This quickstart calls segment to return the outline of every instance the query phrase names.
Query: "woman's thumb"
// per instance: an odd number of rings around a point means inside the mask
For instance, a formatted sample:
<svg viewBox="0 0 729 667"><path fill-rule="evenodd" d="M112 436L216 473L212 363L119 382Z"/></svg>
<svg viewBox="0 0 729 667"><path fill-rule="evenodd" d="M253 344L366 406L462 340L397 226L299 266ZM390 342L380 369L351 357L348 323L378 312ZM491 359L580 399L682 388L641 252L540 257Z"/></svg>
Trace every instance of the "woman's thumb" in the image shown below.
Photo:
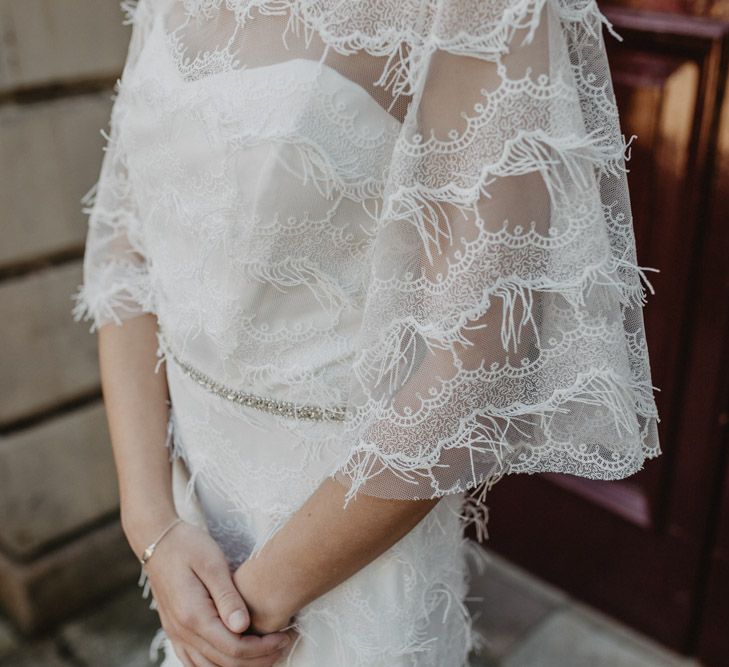
<svg viewBox="0 0 729 667"><path fill-rule="evenodd" d="M237 633L243 633L248 628L249 622L249 617L245 608L245 606L240 609L236 609L229 614L225 623L230 630Z"/></svg>
<svg viewBox="0 0 729 667"><path fill-rule="evenodd" d="M248 627L250 623L250 617L244 601L234 584L229 571L227 567L216 568L215 574L209 574L205 583L212 598L221 619L228 629L236 633L243 633Z"/></svg>

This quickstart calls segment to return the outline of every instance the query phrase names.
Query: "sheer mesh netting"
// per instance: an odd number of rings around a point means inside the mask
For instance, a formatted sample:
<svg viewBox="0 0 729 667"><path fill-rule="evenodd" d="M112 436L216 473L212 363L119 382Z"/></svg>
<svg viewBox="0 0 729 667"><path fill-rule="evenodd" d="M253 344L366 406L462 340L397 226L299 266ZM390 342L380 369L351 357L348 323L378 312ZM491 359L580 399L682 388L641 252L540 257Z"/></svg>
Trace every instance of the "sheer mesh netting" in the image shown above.
<svg viewBox="0 0 729 667"><path fill-rule="evenodd" d="M627 143L621 133L603 40L606 20L590 0L143 0L127 7L134 31L127 64L119 85L101 178L88 204L91 213L84 277L75 314L100 326L151 311L158 316L168 350L227 386L292 401L346 409L334 474L354 493L411 500L488 487L505 474L559 471L603 480L627 477L660 452L642 312L647 282L636 260L625 164Z"/></svg>

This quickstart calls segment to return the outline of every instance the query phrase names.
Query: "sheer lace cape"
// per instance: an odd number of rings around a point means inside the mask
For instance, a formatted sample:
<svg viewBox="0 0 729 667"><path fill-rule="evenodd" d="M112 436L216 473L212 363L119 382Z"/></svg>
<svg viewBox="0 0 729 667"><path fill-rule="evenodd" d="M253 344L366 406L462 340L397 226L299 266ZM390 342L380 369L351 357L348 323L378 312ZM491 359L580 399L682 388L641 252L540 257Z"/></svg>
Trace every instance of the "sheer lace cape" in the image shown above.
<svg viewBox="0 0 729 667"><path fill-rule="evenodd" d="M287 212L259 221L286 251L274 260L268 244L258 257L252 245L230 265L232 273L267 261L266 279L279 289L307 284L332 323L354 311L360 322L350 341L340 462L333 474L355 492L406 500L487 488L505 474L557 471L603 480L629 476L660 451L642 312L647 284L636 257L625 165L627 142L621 133L604 43L605 18L592 0L145 0L123 3L135 30L114 107L108 146L97 190L88 199L90 222L83 282L75 315L93 318L95 326L158 310L159 295L145 244L150 211L140 211L146 181L133 171L135 149L118 129L128 109L126 88L142 68L145 43L154 30L162 30L174 77L201 84L180 103L194 107L198 96L227 92L199 118L207 132L231 147L274 139L270 128L290 115L306 119L307 132L286 134L292 172L317 189L320 199L367 219L366 242L353 247L343 227L309 222L305 235ZM261 85L243 84L236 74L297 61L316 64L335 85L312 93L320 78L263 77ZM337 97L337 85L379 110L380 123L360 125L356 106ZM317 235L337 236L337 262L316 251ZM234 318L216 333L231 349L241 341ZM149 92L151 109L163 115L173 99ZM253 101L259 105L242 132L234 121ZM308 94L311 117L299 109L301 91ZM216 194L200 179L200 197ZM269 98L270 113L260 114L260 101ZM322 117L328 117L327 131L316 131ZM333 269L349 262L346 273Z"/></svg>

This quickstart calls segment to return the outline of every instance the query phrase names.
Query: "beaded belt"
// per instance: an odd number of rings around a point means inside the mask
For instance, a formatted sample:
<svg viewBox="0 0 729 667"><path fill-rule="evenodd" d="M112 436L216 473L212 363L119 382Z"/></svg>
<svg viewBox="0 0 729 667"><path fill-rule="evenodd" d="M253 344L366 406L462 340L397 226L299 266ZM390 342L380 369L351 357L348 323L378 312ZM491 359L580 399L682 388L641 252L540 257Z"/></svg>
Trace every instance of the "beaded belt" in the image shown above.
<svg viewBox="0 0 729 667"><path fill-rule="evenodd" d="M345 406L325 407L296 403L291 401L279 400L245 392L224 386L212 378L181 359L164 342L166 356L171 357L185 374L203 388L220 397L243 406L250 407L281 416L302 419L312 420L341 422L345 420L346 410ZM161 334L160 339L164 340Z"/></svg>

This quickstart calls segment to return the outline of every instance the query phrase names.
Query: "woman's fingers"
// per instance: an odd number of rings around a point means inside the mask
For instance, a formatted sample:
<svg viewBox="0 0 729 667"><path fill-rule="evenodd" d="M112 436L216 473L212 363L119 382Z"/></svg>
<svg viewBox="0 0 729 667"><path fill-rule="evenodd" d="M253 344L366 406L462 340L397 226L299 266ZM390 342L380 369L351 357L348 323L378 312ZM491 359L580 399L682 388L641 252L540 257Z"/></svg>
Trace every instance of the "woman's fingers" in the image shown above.
<svg viewBox="0 0 729 667"><path fill-rule="evenodd" d="M196 667L220 667L220 665L217 665L209 660L197 650L193 648L186 649L187 650Z"/></svg>
<svg viewBox="0 0 729 667"><path fill-rule="evenodd" d="M246 657L253 658L270 656L286 649L290 644L292 639L287 632L278 632L262 636L250 635L245 635L241 638L243 641L243 651Z"/></svg>
<svg viewBox="0 0 729 667"><path fill-rule="evenodd" d="M164 628L173 645L187 652L179 659L188 667L198 667L198 654L215 667L243 667L273 664L292 640L282 631L263 636L241 635L242 631L232 631L226 621L234 627L249 628L250 619L245 602L236 588L226 560L219 547L208 534L193 527L182 524L159 547L147 568L158 612ZM236 612L244 612L243 624L234 616Z"/></svg>
<svg viewBox="0 0 729 667"><path fill-rule="evenodd" d="M250 623L250 617L244 601L234 584L231 574L226 561L221 554L220 558L208 559L194 571L207 589L214 603L220 618L229 630L236 633L242 633L247 629Z"/></svg>
<svg viewBox="0 0 729 667"><path fill-rule="evenodd" d="M196 667L190 658L185 650L181 646L173 644L173 649L177 657L184 666L185 667Z"/></svg>
<svg viewBox="0 0 729 667"><path fill-rule="evenodd" d="M282 650L290 640L286 633L280 632L264 636L244 635L233 633L227 629L218 616L217 610L210 598L206 596L202 603L188 606L185 610L179 612L178 617L181 628L177 631L189 644L215 664L224 667L236 667L247 664L246 660L268 656Z"/></svg>
<svg viewBox="0 0 729 667"><path fill-rule="evenodd" d="M244 601L236 587L226 561L221 553L218 559L211 553L204 564L196 568L195 573L208 592L212 603L198 613L199 624L196 629L197 634L203 637L213 650L201 648L206 656L215 662L223 656L246 660L271 656L283 650L291 641L290 635L285 632L272 633L264 636L240 636L242 632L250 626L250 617ZM230 623L224 621L237 613L244 614L243 623L240 630L233 630Z"/></svg>
<svg viewBox="0 0 729 667"><path fill-rule="evenodd" d="M204 643L196 644L197 649L214 663L219 664L223 667L235 667L248 665L249 661L276 656L290 644L291 640L286 633L281 632L263 636L247 635L232 635L217 618L200 627L198 633L205 638Z"/></svg>
<svg viewBox="0 0 729 667"><path fill-rule="evenodd" d="M255 658L245 662L245 667L272 667L275 665L280 665L279 661L283 656L282 652L277 654L273 655L262 658Z"/></svg>
<svg viewBox="0 0 729 667"><path fill-rule="evenodd" d="M178 586L172 598L164 600L158 607L160 618L168 635L203 654L217 664L226 667L234 665L230 660L237 648L237 635L229 631L218 617L216 609L205 587L192 570L188 570L188 575L177 577Z"/></svg>
<svg viewBox="0 0 729 667"><path fill-rule="evenodd" d="M207 603L191 605L185 610L179 612L178 619L179 626L178 634L184 637L185 641L220 667L234 667L239 649L239 636L231 632L223 625L211 600L207 597Z"/></svg>
<svg viewBox="0 0 729 667"><path fill-rule="evenodd" d="M254 667L272 665L289 649L296 636L295 630L283 631L261 636L255 635L238 635L230 632L222 623L210 598L206 598L205 603L188 607L186 611L175 615L174 621L161 613L160 617L168 635L174 643L185 647L188 662L193 667L198 667L199 660L195 656L199 654L215 667Z"/></svg>

